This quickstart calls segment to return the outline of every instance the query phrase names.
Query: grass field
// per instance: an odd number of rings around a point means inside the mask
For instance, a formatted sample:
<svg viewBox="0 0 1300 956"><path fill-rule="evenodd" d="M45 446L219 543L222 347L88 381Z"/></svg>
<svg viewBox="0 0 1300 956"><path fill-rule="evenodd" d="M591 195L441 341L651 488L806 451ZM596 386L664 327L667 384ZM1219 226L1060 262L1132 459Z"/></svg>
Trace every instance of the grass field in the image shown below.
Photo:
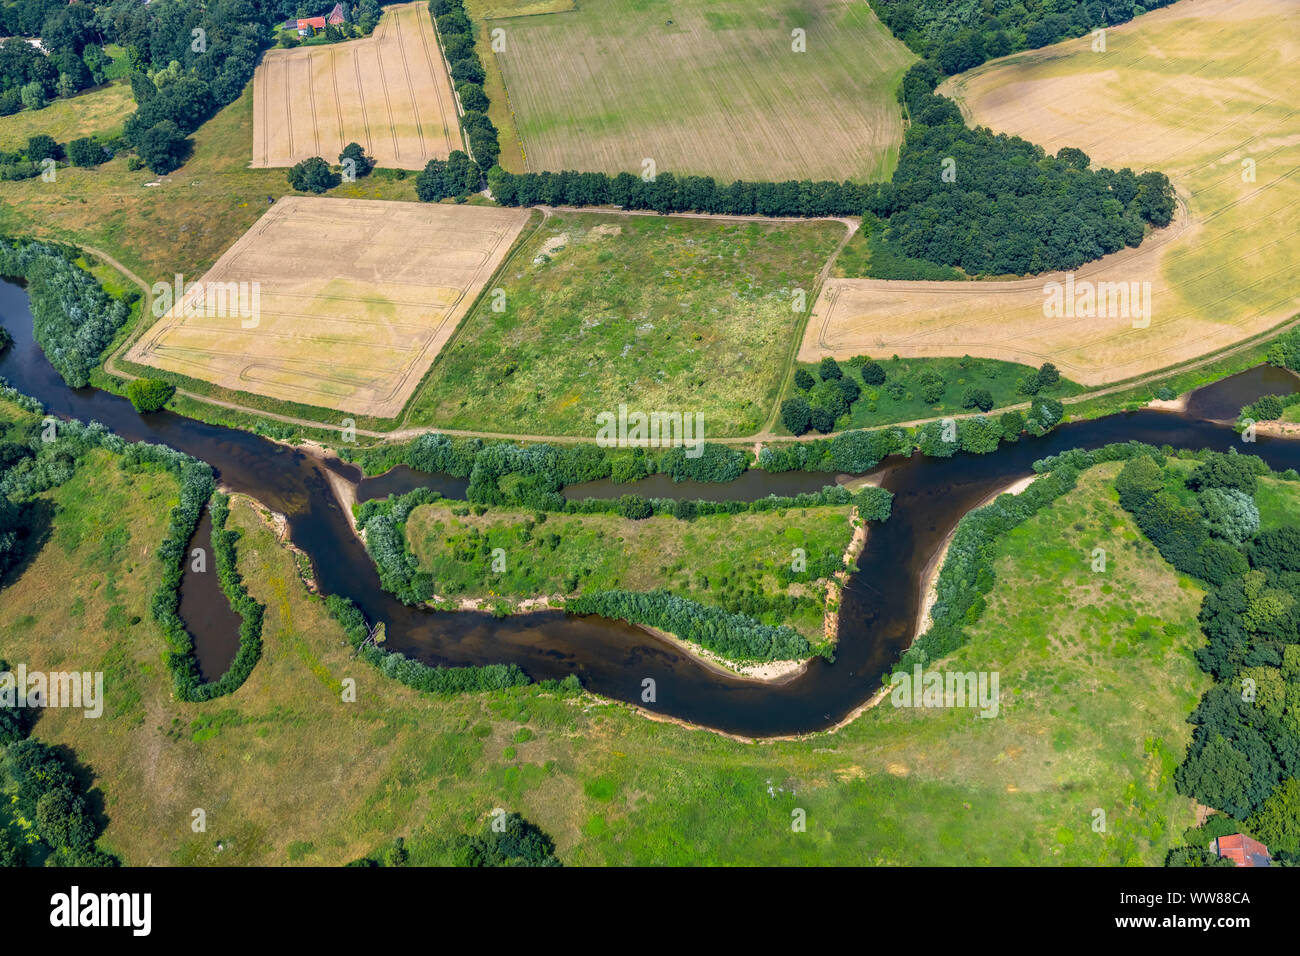
<svg viewBox="0 0 1300 956"><path fill-rule="evenodd" d="M23 147L30 135L45 134L64 144L78 138L95 135L106 140L120 134L125 117L136 108L129 85L124 80L96 88L71 98L57 98L42 110L23 110L9 116L0 117L0 149L13 150Z"/></svg>
<svg viewBox="0 0 1300 956"><path fill-rule="evenodd" d="M128 360L283 400L376 416L395 417L530 218L527 210L454 205L291 197L276 203L203 277L196 292L177 302L127 353ZM233 283L250 308L218 310L212 289Z"/></svg>
<svg viewBox="0 0 1300 956"><path fill-rule="evenodd" d="M1001 716L985 721L969 711L873 709L836 734L758 745L646 720L627 708L547 695L536 688L447 699L420 696L352 658L337 628L301 583L294 561L245 499L235 499L229 526L240 531L238 566L254 597L266 604L263 658L237 693L205 705L177 704L160 658L163 640L147 609L175 482L159 474L128 475L103 457L49 497L57 506L49 542L19 577L0 588L0 655L33 668L102 669L106 676L106 713L96 721L62 709L46 711L35 728L38 739L70 747L103 793L108 827L102 843L132 864L340 864L404 834L416 863L447 861L450 835L477 828L494 806L517 810L553 834L565 863L931 864L1160 863L1169 840L1192 820L1191 803L1175 794L1169 778L1187 740L1186 717L1205 683L1190 658L1199 593L1142 543L1098 471L1004 542L989 611L969 644L943 666L1001 671ZM1087 571L1086 547L1108 547L1111 572L1101 584ZM345 676L357 680L357 702L342 703L338 687ZM191 832L191 811L207 810L208 832ZM807 811L807 833L790 831L795 807ZM1107 832L1092 832L1093 809L1107 810ZM1077 613L1047 615L1067 603Z"/></svg>
<svg viewBox="0 0 1300 956"><path fill-rule="evenodd" d="M574 170L642 173L644 159L654 160L656 170L765 181L788 179L876 180L888 178L897 160L903 125L893 90L914 56L881 25L866 3L835 0L586 0L572 12L494 20L489 27L504 30L505 50L495 54L504 75L529 170ZM806 52L793 52L792 30L806 32Z"/></svg>
<svg viewBox="0 0 1300 956"><path fill-rule="evenodd" d="M1173 225L1142 244L1079 269L1075 279L1096 282L1150 282L1150 326L1135 328L1130 316L1046 318L1043 308L1046 276L1024 282L943 284L839 280L826 283L800 357L872 351L927 357L960 351L1035 364L1049 358L1074 380L1094 386L1165 368L1271 329L1300 309L1295 209L1300 199L1300 179L1294 146L1300 135L1300 113L1278 87L1275 78L1294 73L1300 60L1300 10L1284 0L1199 0L1154 11L1106 33L1106 52L1092 52L1090 36L998 60L947 81L940 90L956 98L972 122L1029 139L1052 153L1067 145L1083 149L1097 166L1160 169L1174 181L1182 207Z"/></svg>
<svg viewBox="0 0 1300 956"><path fill-rule="evenodd" d="M776 568L792 566L793 549L803 548L809 566L827 558L838 564L853 534L847 506L701 517L689 522L663 516L637 521L614 515L550 515L543 524L534 524L534 515L493 509L481 516L453 514L456 505L441 502L416 508L405 527L410 544L423 569L431 571L440 597L515 600L617 589L644 591L662 589L704 604L727 607L725 597L755 590L759 595L796 598L798 605L790 614L775 609L759 617L765 624L790 624L814 642L822 641L826 598L825 578L781 583ZM505 572L492 571L494 548L502 548Z"/></svg>
<svg viewBox="0 0 1300 956"><path fill-rule="evenodd" d="M1255 497L1260 513L1260 526L1263 531L1273 530L1285 526L1295 524L1297 514L1300 514L1300 483L1266 477L1260 479Z"/></svg>
<svg viewBox="0 0 1300 956"><path fill-rule="evenodd" d="M793 310L797 288L810 295L819 270L843 234L843 225L825 222L789 224L567 213L554 215L522 245L499 276L505 310L496 313L491 298L483 298L439 357L407 413L407 423L508 433L596 435L596 415L627 403L634 409L701 413L707 436L744 435L758 430L774 403L800 316Z"/></svg>
<svg viewBox="0 0 1300 956"><path fill-rule="evenodd" d="M266 51L254 75L255 102L252 159L253 167L286 167L316 155L333 164L346 144L357 141L380 166L421 170L430 159L446 158L452 150L463 148L455 99L426 2L416 2L386 7L372 36L341 43Z"/></svg>

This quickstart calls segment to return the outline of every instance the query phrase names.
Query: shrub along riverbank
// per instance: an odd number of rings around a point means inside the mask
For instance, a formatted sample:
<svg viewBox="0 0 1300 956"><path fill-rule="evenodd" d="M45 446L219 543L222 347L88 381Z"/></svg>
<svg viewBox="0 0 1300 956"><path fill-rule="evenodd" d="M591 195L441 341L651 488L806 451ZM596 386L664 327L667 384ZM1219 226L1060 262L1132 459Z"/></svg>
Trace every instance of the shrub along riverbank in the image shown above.
<svg viewBox="0 0 1300 956"><path fill-rule="evenodd" d="M131 312L126 303L107 294L93 276L73 262L79 252L49 243L17 240L0 240L0 276L25 280L30 299L35 339L51 363L70 387L77 388L87 386L92 370L98 366L100 355Z"/></svg>

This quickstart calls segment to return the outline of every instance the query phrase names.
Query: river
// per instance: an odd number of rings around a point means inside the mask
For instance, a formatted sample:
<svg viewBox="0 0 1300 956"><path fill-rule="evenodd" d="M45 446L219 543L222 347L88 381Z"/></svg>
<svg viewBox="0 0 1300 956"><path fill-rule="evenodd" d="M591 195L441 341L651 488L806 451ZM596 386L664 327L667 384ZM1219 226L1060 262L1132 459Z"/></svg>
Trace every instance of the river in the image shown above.
<svg viewBox="0 0 1300 956"><path fill-rule="evenodd" d="M0 376L59 416L100 422L127 440L164 443L211 464L224 486L249 495L287 516L291 540L309 556L321 591L349 596L371 621L386 621L389 647L431 664L456 665L514 662L536 680L577 674L588 690L670 717L743 736L760 737L810 732L834 725L869 698L887 669L911 639L920 602L922 571L963 514L996 490L1032 473L1032 461L1075 447L1092 447L1131 439L1158 445L1252 451L1277 468L1300 467L1300 442L1265 436L1246 446L1227 424L1199 419L1194 414L1147 410L1067 425L1042 438L1027 438L987 456L958 455L950 459L891 459L877 468L881 484L896 494L891 520L871 527L866 548L843 594L835 664L816 657L801 675L776 685L723 674L665 641L626 623L549 611L498 619L479 612L437 612L406 607L380 588L378 574L330 488L326 467L354 485L362 499L427 483L448 494L465 485L447 476L423 476L408 469L364 480L358 468L338 461L323 462L305 453L240 430L206 424L166 411L141 417L125 399L94 389L68 389L34 341L26 293L16 285L0 282L0 322L13 334L14 344L0 359ZM820 488L830 476L749 472L732 485L675 485L655 475L644 486L595 483L578 492L592 495L628 493L727 500ZM1283 391L1276 370L1258 369L1199 391L1191 407L1224 411L1265 393ZM213 669L208 619L188 621L208 670ZM655 703L640 700L645 678L656 681Z"/></svg>

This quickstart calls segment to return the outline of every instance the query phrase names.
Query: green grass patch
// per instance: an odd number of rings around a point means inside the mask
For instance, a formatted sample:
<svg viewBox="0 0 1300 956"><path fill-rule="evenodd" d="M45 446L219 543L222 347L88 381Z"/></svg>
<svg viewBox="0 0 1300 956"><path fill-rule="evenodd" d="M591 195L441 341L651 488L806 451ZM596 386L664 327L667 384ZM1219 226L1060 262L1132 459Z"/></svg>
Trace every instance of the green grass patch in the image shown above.
<svg viewBox="0 0 1300 956"><path fill-rule="evenodd" d="M757 432L773 406L801 315L794 310L799 289L810 303L817 274L844 231L834 223L781 224L722 222L649 216L553 215L519 250L496 280L504 293L504 312L493 311L494 296L483 297L439 356L408 410L406 423L509 433L595 435L597 414L617 411L620 402L636 409L700 413L706 434L716 438Z"/></svg>
<svg viewBox="0 0 1300 956"><path fill-rule="evenodd" d="M619 589L634 591L666 590L692 600L750 616L768 625L788 624L812 640L821 640L826 603L825 578L840 566L852 534L847 506L699 517L689 522L666 516L636 521L609 514L575 515L550 514L539 524L531 513L491 509L480 516L455 503L441 502L418 507L407 520L406 535L422 569L432 573L439 597L479 599L557 597ZM802 552L806 570L792 572L797 548Z"/></svg>

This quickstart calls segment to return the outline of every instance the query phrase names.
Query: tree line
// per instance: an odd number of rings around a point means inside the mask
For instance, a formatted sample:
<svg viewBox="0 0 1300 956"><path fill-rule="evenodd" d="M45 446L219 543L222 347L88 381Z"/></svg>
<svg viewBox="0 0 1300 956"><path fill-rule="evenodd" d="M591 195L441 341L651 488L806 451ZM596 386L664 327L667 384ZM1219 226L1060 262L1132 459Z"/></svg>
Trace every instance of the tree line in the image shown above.
<svg viewBox="0 0 1300 956"><path fill-rule="evenodd" d="M1066 39L1084 36L1095 29L1119 25L1154 8L1164 7L1175 0L1146 0L1142 4L1123 0L1021 0L1017 3L990 3L979 0L870 0L873 10L895 36L921 57L934 60L947 75L974 68L987 60L1027 49L1037 49Z"/></svg>
<svg viewBox="0 0 1300 956"><path fill-rule="evenodd" d="M1042 148L1017 137L967 127L953 102L933 92L943 74L936 64L924 60L907 71L898 93L910 119L892 180L873 184L801 181L718 183L713 177L660 174L649 180L625 171L616 175L573 171L512 174L498 167L488 170L488 186L502 205L612 205L627 209L794 217L870 215L887 224L881 236L885 246L904 259L959 268L967 274L1026 274L1069 269L1141 241L1147 224L1159 227L1170 223L1175 207L1173 187L1162 173L1090 168L1090 158L1080 150L1066 147L1051 157Z"/></svg>
<svg viewBox="0 0 1300 956"><path fill-rule="evenodd" d="M456 94L464 111L459 121L465 134L474 160L479 168L488 169L496 166L500 153L498 130L487 115L490 103L484 89L486 73L475 47L474 25L464 9L463 0L429 0L428 8L437 28ZM477 183L472 191L477 191Z"/></svg>

